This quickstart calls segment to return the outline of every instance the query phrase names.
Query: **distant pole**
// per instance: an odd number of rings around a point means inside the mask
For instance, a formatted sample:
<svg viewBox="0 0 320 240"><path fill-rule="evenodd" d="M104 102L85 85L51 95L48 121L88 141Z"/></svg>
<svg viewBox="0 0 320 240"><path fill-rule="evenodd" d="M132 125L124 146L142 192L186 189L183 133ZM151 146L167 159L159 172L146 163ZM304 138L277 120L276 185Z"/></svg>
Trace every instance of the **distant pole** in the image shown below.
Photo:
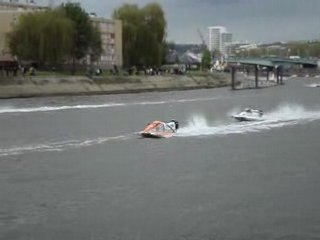
<svg viewBox="0 0 320 240"><path fill-rule="evenodd" d="M281 65L280 70L280 84L283 85L283 68Z"/></svg>
<svg viewBox="0 0 320 240"><path fill-rule="evenodd" d="M259 74L258 70L259 72L258 65L255 65L255 88L256 88L260 87L258 86L259 84L258 83L259 79L258 78L258 72Z"/></svg>
<svg viewBox="0 0 320 240"><path fill-rule="evenodd" d="M236 73L236 69L233 65L231 68L231 86L232 90L235 90L235 83Z"/></svg>

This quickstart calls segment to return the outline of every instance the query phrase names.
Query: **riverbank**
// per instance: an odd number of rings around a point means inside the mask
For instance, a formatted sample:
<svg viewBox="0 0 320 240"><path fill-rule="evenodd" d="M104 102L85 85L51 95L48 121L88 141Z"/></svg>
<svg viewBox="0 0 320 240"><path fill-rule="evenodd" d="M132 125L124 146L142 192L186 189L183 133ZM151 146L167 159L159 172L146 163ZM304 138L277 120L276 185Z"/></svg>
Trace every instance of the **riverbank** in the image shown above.
<svg viewBox="0 0 320 240"><path fill-rule="evenodd" d="M43 77L37 76L29 77L0 78L0 98L18 98L35 97L52 96L75 95L88 95L109 94L132 93L155 91L187 90L192 89L211 88L222 87L230 85L230 78L229 74L221 73L209 74L203 73L205 74L190 75L192 74L180 75L152 76L112 76L97 78L91 78L84 76L57 76Z"/></svg>

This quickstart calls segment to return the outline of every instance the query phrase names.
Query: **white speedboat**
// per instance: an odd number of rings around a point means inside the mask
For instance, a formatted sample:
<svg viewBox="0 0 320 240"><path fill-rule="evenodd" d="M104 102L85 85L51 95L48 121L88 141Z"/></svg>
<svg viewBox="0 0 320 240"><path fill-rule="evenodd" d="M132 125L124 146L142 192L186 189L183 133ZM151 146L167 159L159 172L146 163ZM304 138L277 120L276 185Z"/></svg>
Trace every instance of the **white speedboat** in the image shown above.
<svg viewBox="0 0 320 240"><path fill-rule="evenodd" d="M248 108L246 108L245 110L237 114L231 116L239 121L256 121L263 120L263 111L259 110L252 109Z"/></svg>
<svg viewBox="0 0 320 240"><path fill-rule="evenodd" d="M309 87L317 88L320 87L320 83L316 83L307 85Z"/></svg>

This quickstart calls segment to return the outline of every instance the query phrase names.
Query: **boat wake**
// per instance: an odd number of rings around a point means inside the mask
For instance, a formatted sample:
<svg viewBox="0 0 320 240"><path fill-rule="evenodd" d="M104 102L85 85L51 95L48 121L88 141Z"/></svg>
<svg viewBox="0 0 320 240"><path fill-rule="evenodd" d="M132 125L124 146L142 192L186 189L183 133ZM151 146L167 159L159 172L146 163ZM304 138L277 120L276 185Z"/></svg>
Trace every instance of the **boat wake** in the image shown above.
<svg viewBox="0 0 320 240"><path fill-rule="evenodd" d="M192 102L209 101L218 99L220 97L211 97L210 98L206 98L184 99L172 99L164 101L147 101L127 103L119 103L97 104L75 105L54 106L50 106L28 107L22 107L0 106L0 114L4 114L25 113L48 112L54 111L73 110L90 109L107 108L127 106L139 106L154 105L158 105L174 103L185 103Z"/></svg>
<svg viewBox="0 0 320 240"><path fill-rule="evenodd" d="M314 83L305 85L307 87L313 88L317 88L320 87L320 83Z"/></svg>
<svg viewBox="0 0 320 240"><path fill-rule="evenodd" d="M102 137L93 139L81 140L72 140L57 142L46 143L40 144L34 144L17 147L6 148L4 149L0 149L0 157L8 156L19 155L35 152L51 152L58 151L58 152L67 150L74 149L96 145L103 144L107 142L116 141L121 141L127 140L133 137L133 134L129 134L127 135L123 135L112 137Z"/></svg>
<svg viewBox="0 0 320 240"><path fill-rule="evenodd" d="M83 109L106 108L111 107L122 106L126 104L118 103L110 103L110 104L90 105L79 105L59 106L51 106L31 107L22 108L8 107L1 107L0 110L0 114L9 113L25 113L42 112L57 111L66 110L70 110Z"/></svg>
<svg viewBox="0 0 320 240"><path fill-rule="evenodd" d="M192 116L187 125L179 130L178 137L202 136L209 135L219 135L238 134L242 134L254 132L259 132L282 127L305 123L317 120L320 120L320 111L306 111L303 107L297 106L288 106L281 106L273 111L265 113L265 117L262 121L248 122L235 122L228 124L222 124L216 125L210 123L202 116Z"/></svg>
<svg viewBox="0 0 320 240"><path fill-rule="evenodd" d="M192 116L185 127L180 128L176 136L179 137L185 137L219 135L242 134L265 131L276 128L306 123L313 121L320 120L320 111L309 111L299 106L282 106L274 110L275 111L266 112L263 120L252 122L234 122L226 124L219 124L211 123L204 117L200 115ZM63 151L96 145L103 144L110 142L123 141L133 139L137 133L131 133L112 137L100 137L92 139L80 140L73 140L26 145L0 149L0 157L18 155L37 152L46 152ZM233 113L237 109L233 109L229 114Z"/></svg>

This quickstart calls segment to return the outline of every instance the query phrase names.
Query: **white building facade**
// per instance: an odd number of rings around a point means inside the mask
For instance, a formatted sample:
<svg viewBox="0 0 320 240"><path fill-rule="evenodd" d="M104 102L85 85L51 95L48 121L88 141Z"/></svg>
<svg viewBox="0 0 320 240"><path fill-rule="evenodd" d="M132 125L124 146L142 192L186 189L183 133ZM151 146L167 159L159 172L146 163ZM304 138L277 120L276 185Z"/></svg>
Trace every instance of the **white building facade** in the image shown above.
<svg viewBox="0 0 320 240"><path fill-rule="evenodd" d="M208 45L209 51L213 52L214 51L219 51L223 56L227 56L228 54L228 44L229 46L232 42L232 33L229 33L225 27L221 26L211 26L213 27L208 27Z"/></svg>

